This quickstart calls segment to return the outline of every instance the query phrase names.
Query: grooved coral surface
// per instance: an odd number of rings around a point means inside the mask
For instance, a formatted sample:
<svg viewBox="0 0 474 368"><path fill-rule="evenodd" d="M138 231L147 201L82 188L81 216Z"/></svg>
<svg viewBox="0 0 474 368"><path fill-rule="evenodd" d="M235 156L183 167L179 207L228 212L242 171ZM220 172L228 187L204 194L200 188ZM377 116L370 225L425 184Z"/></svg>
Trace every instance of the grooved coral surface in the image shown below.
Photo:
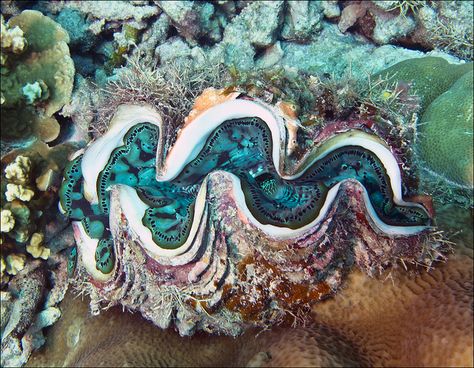
<svg viewBox="0 0 474 368"><path fill-rule="evenodd" d="M397 80L411 83L412 88L412 92L421 98L422 109L426 109L436 97L443 93L451 87L455 81L468 71L472 70L473 63L459 64L450 64L445 59L437 57L424 57L422 58L416 58L402 61L376 74L375 76L381 76L388 78L393 76Z"/></svg>
<svg viewBox="0 0 474 368"><path fill-rule="evenodd" d="M435 99L426 110L422 117L419 125L420 139L419 149L422 157L429 165L432 170L459 185L472 187L473 183L473 82L474 76L472 70L458 79L451 88Z"/></svg>

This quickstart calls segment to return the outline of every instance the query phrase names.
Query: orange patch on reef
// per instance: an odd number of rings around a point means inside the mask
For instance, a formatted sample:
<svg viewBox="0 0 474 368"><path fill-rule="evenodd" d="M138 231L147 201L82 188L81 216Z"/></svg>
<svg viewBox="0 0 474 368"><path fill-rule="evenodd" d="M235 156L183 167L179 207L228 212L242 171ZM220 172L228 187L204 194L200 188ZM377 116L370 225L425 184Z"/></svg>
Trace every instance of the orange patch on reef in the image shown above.
<svg viewBox="0 0 474 368"><path fill-rule="evenodd" d="M223 299L225 307L232 311L240 313L244 321L260 321L268 306L271 301L277 301L282 310L293 311L304 308L331 293L330 287L324 282L312 284L308 282L306 283L296 283L292 282L274 265L270 263L262 257L247 256L237 267L237 276L241 281L235 289L230 285L224 285ZM253 266L255 271L254 280L248 280L249 276L247 273L247 266Z"/></svg>
<svg viewBox="0 0 474 368"><path fill-rule="evenodd" d="M195 100L193 107L191 111L184 121L184 127L191 123L195 118L205 111L212 107L229 100L235 99L240 93L232 89L216 89L211 87L205 89Z"/></svg>

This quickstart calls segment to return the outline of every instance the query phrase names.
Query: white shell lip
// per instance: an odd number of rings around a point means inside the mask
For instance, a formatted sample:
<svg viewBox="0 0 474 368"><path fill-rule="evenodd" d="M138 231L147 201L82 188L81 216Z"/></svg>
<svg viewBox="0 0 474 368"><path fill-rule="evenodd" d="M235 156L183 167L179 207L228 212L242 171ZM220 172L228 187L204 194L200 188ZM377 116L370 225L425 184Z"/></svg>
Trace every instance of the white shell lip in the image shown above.
<svg viewBox="0 0 474 368"><path fill-rule="evenodd" d="M164 161L158 160L156 162L164 162L163 167L157 169L157 181L170 181L177 177L183 168L199 154L210 134L226 120L247 117L259 117L266 123L271 132L273 142L285 142L286 136L283 119L277 116L274 110L258 102L247 100L230 100L211 108L201 114L180 132L178 139L168 153ZM421 205L403 201L401 186L401 173L396 159L388 148L383 144L376 141L374 136L358 130L351 130L348 132L339 134L329 141L334 142L331 147L323 152L306 165L306 169L316 161L323 158L338 148L351 145L363 147L376 155L383 164L390 179L394 202L400 205L422 207ZM279 175L286 180L294 180L304 174L305 169L294 175L286 175L282 172L281 151L281 146L273 143L272 154L273 161Z"/></svg>
<svg viewBox="0 0 474 368"><path fill-rule="evenodd" d="M256 101L236 99L224 102L213 107L203 112L188 125L182 129L173 147L168 151L164 160L160 155L158 162L163 162L163 167L157 167L157 175L156 179L159 181L168 181L172 180L178 176L184 166L197 156L202 149L209 135L226 120L242 118L257 117L265 121L271 132L273 142L285 142L285 130L283 121L281 117L277 115L275 109ZM273 144L272 158L280 175L280 153L281 149L280 145ZM158 154L164 155L163 151Z"/></svg>
<svg viewBox="0 0 474 368"><path fill-rule="evenodd" d="M190 257L198 251L200 246L199 242L195 241L202 220L207 217L207 203L206 199L207 191L207 179L205 179L200 188L196 198L194 209L192 226L187 239L180 247L173 249L167 249L159 247L153 240L151 230L146 227L142 222L145 212L149 207L139 197L135 189L122 185L117 185L118 195L120 205L124 210L123 212L128 222L129 229L138 240L147 253L156 260L160 260L160 263L167 264L169 258L173 258L173 264L184 264L188 262ZM111 212L110 216L114 216Z"/></svg>
<svg viewBox="0 0 474 368"><path fill-rule="evenodd" d="M99 242L99 239L94 239L90 237L85 230L81 222L73 221L72 224L74 232L74 235L78 249L78 253L82 260L82 264L85 268L88 273L96 280L101 282L105 282L110 280L114 274L117 266L117 260L115 263L114 268L109 274L105 274L97 270L96 266L95 255L97 246Z"/></svg>
<svg viewBox="0 0 474 368"><path fill-rule="evenodd" d="M96 185L99 174L105 168L114 149L124 144L123 138L130 128L139 123L146 122L153 124L159 127L161 133L162 118L158 112L150 106L146 105L141 106L137 105L120 105L110 123L110 128L106 133L91 144L85 151L81 164L84 183L84 197L92 204L98 204L98 198Z"/></svg>

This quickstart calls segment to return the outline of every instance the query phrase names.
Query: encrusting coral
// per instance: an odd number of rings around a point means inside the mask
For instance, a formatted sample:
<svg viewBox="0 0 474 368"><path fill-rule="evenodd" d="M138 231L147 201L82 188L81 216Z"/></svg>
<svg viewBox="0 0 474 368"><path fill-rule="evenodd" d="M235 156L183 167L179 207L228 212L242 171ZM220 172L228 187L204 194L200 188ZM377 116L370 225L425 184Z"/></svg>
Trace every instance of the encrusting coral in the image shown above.
<svg viewBox="0 0 474 368"><path fill-rule="evenodd" d="M2 122L2 141L23 141L37 138L46 142L54 140L59 135L59 124L53 115L70 99L73 83L74 65L70 57L68 48L69 36L57 23L37 11L25 10L20 14L9 19L5 24L2 16L2 82L1 86L2 100L1 118Z"/></svg>
<svg viewBox="0 0 474 368"><path fill-rule="evenodd" d="M451 64L440 58L428 57L400 62L374 76L392 80L409 85L410 91L418 96L420 100L420 111L414 129L413 145L420 167L423 171L422 179L438 198L459 203L468 206L472 206L473 164L472 137L473 133L472 126L472 77L473 63L468 63L456 65Z"/></svg>

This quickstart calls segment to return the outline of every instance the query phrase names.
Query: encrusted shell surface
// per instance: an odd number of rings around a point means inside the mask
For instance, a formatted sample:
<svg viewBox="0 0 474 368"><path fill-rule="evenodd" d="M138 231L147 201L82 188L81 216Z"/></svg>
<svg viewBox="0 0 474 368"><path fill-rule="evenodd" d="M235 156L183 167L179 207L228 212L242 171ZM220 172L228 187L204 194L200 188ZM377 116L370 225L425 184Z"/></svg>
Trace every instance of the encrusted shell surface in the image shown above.
<svg viewBox="0 0 474 368"><path fill-rule="evenodd" d="M196 330L237 335L250 326L266 326L291 320L306 310L310 304L328 296L338 288L344 275L354 263L371 274L398 258L415 259L424 256L429 238L431 219L422 204L403 200L402 175L397 159L384 141L366 130L354 128L358 123L350 122L321 130L316 147L297 160L292 159L288 131L295 135L296 118L289 124L281 110L246 96L233 95L201 111L181 129L173 146L166 153L161 117L148 106L124 106L119 109L107 133L89 146L66 171L61 207L73 219L79 255L76 276L79 285L91 293L93 310L99 311L101 306L119 303L132 310L138 310L159 327L166 328L173 322L182 335L190 335ZM313 200L318 202L314 215L301 220L270 220L254 209L267 199L270 204L290 202L301 207ZM157 243L156 231L150 228L156 221L158 228L169 221L171 230L185 222L190 221L180 243ZM326 179L327 191L316 199L303 196L310 182L306 177L312 169L317 174L326 170L333 178ZM254 134L259 129L267 135L268 156L271 163L250 165L256 153ZM240 164L214 164L211 150L219 144L220 134L237 141L238 151L226 151L224 143L216 156L220 161L225 153L229 162L244 157ZM179 212L181 196L173 197L176 191L192 198L192 213L185 217ZM261 184L262 197L251 197L244 180ZM142 192L149 190L144 182L159 186L152 202ZM152 147L157 147L153 159L154 171L144 162ZM154 211L153 203L165 211L147 221L145 214ZM157 135L157 142L132 141L144 131L142 138ZM100 261L114 259L113 268L105 273ZM211 167L193 182L188 177L202 173L189 168ZM102 179L107 169L115 181ZM172 187L160 187L161 183L173 183ZM293 183L303 188L292 192ZM163 229L162 239L171 239ZM110 235L109 241L96 235ZM360 161L352 162L357 155L362 155ZM347 166L355 172L346 175ZM209 151L207 160L199 158ZM152 180L146 174L156 172ZM100 213L101 206L109 211Z"/></svg>

